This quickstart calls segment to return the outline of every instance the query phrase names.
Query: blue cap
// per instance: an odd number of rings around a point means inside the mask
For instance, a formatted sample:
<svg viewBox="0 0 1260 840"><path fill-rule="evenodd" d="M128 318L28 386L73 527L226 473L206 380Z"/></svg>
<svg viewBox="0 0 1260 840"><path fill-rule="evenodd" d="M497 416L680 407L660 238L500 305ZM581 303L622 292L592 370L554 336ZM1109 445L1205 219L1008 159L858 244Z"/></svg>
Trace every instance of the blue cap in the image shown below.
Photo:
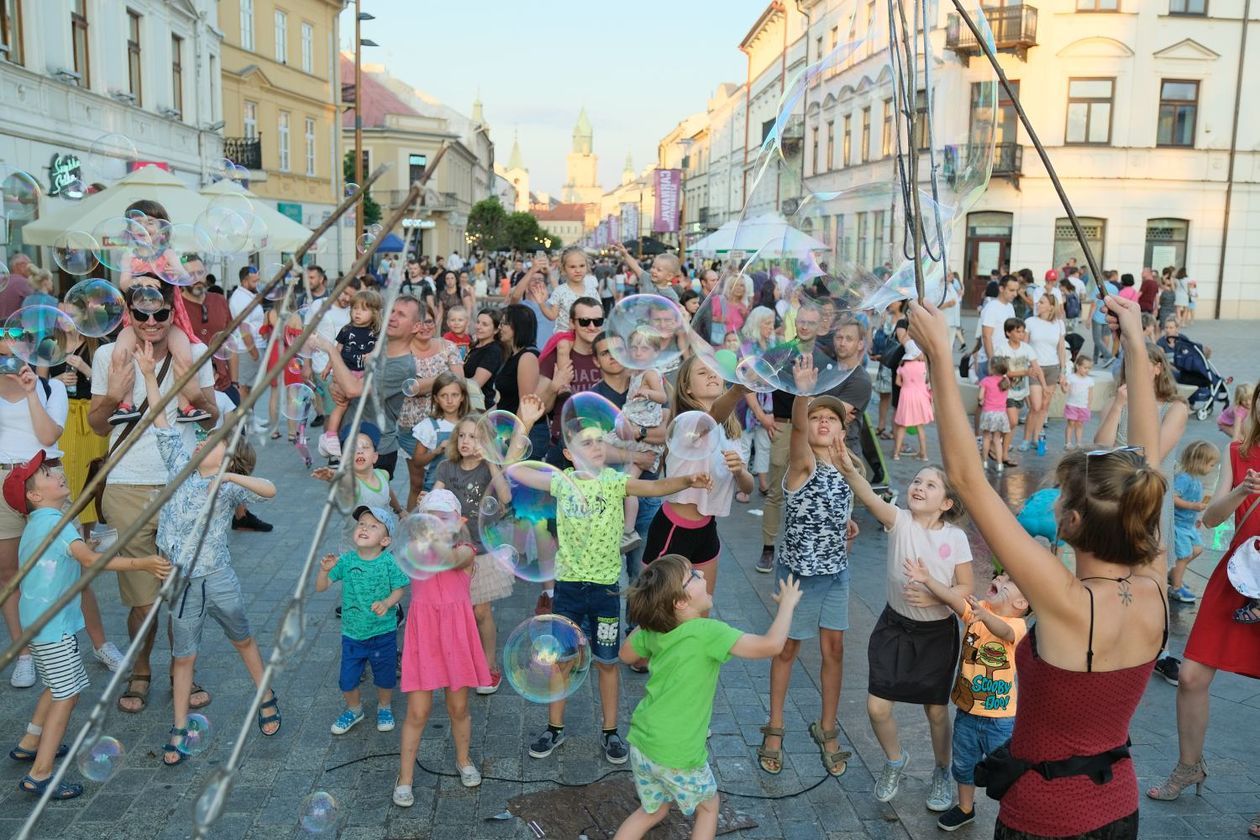
<svg viewBox="0 0 1260 840"><path fill-rule="evenodd" d="M369 513L386 527L387 535L391 537L397 526L398 520L394 513L386 508L378 505L360 505L353 511L353 518L357 522L365 512Z"/></svg>
<svg viewBox="0 0 1260 840"><path fill-rule="evenodd" d="M381 431L374 423L364 420L359 425L358 433L364 435L368 436L375 448L379 447L381 435ZM343 447L346 445L351 427L350 425L345 425L338 431L338 437Z"/></svg>

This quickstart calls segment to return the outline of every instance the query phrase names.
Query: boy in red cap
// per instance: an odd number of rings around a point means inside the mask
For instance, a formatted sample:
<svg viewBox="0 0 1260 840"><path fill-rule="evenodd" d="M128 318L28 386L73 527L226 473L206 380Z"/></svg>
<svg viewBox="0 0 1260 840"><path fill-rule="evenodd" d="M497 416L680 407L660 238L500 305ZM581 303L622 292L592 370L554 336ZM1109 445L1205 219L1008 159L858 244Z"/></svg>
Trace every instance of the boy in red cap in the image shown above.
<svg viewBox="0 0 1260 840"><path fill-rule="evenodd" d="M89 566L101 556L89 549L71 520L56 530L70 496L64 471L44 465L44 454L41 450L28 462L10 470L3 483L3 495L8 506L28 519L19 544L19 562L24 565L49 534L56 531L56 536L40 556L37 565L21 580L19 608L22 626L34 624L79 578L80 566ZM24 737L8 755L15 761L32 763L31 771L18 782L19 790L40 797L51 782L54 760L65 755L68 749L61 743L78 696L89 685L88 678L81 659L75 634L85 626L78 595L56 614L32 637L30 645L37 673L45 686ZM113 558L105 568L124 571L145 570L162 579L169 573L171 566L164 558L154 555L140 558ZM51 795L55 799L71 799L83 794L82 784L62 782Z"/></svg>

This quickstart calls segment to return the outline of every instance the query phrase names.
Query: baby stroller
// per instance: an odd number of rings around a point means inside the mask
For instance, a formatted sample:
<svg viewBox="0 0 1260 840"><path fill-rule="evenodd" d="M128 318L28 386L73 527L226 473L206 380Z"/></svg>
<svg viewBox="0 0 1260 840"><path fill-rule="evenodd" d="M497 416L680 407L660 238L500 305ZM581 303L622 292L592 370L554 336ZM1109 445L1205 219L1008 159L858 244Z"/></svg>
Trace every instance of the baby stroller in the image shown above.
<svg viewBox="0 0 1260 840"><path fill-rule="evenodd" d="M1223 407L1229 404L1228 386L1232 381L1232 377L1223 377L1215 368L1199 344L1183 336L1177 336L1171 339L1164 337L1156 343L1168 356L1176 383L1196 386L1197 390L1190 396L1190 409L1198 419L1204 420L1211 416L1219 401Z"/></svg>

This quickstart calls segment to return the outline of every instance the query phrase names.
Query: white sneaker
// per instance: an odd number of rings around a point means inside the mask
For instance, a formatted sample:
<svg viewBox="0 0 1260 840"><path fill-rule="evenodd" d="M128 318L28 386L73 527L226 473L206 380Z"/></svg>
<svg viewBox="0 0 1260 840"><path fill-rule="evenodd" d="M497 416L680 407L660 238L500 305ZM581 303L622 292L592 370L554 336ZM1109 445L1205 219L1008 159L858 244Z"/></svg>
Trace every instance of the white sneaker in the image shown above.
<svg viewBox="0 0 1260 840"><path fill-rule="evenodd" d="M340 458L342 453L340 440L335 432L325 432L320 438L318 446L318 450L321 455L332 458Z"/></svg>
<svg viewBox="0 0 1260 840"><path fill-rule="evenodd" d="M32 655L20 655L11 676L11 685L16 688L29 688L36 684L36 671Z"/></svg>
<svg viewBox="0 0 1260 840"><path fill-rule="evenodd" d="M481 785L482 781L481 775L476 767L472 765L467 765L462 767L457 768L460 774L462 785L467 788L477 787Z"/></svg>
<svg viewBox="0 0 1260 840"><path fill-rule="evenodd" d="M94 651L95 658L100 662L111 672L115 672L121 667L123 660L123 655L113 643L108 641L99 648Z"/></svg>

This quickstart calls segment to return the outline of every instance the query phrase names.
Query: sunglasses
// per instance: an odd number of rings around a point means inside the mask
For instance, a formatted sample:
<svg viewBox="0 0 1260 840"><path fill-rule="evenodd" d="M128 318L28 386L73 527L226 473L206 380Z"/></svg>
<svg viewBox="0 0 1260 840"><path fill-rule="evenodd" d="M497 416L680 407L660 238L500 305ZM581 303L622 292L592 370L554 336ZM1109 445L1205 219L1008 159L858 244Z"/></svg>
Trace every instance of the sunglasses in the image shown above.
<svg viewBox="0 0 1260 840"><path fill-rule="evenodd" d="M596 318L577 318L575 319L578 325L582 327L602 327L605 322L604 317L600 317Z"/></svg>
<svg viewBox="0 0 1260 840"><path fill-rule="evenodd" d="M1090 486L1089 470L1092 464L1098 463L1114 455L1135 456L1139 459L1144 460L1145 456L1144 446L1127 445L1105 449L1099 449L1086 452L1085 471L1087 493Z"/></svg>
<svg viewBox="0 0 1260 840"><path fill-rule="evenodd" d="M146 322L151 320L160 323L165 322L170 318L172 309L168 308L164 308L151 313L140 311L134 308L130 309L133 318L140 322Z"/></svg>
<svg viewBox="0 0 1260 840"><path fill-rule="evenodd" d="M14 340L14 341L22 339L27 333L27 331L19 327L9 327L7 328L0 329L0 339Z"/></svg>

